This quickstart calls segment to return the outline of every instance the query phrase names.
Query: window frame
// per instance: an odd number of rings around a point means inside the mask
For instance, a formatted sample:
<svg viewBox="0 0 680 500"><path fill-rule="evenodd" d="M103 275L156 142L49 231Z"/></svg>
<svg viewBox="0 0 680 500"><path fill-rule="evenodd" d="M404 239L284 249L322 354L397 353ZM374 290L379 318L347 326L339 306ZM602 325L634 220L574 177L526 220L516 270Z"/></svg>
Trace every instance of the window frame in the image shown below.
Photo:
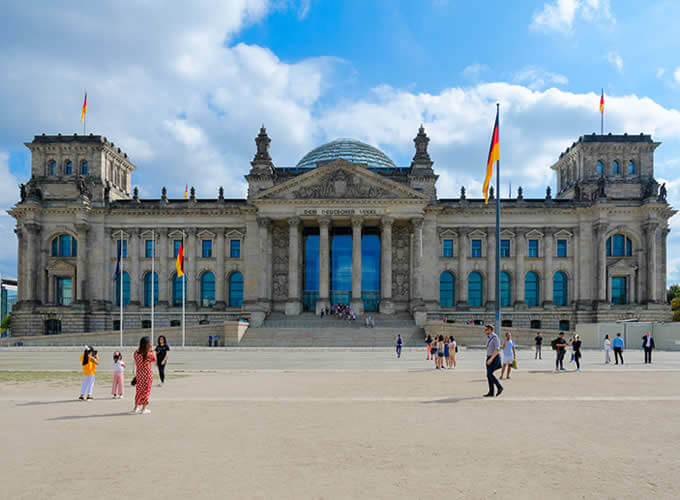
<svg viewBox="0 0 680 500"><path fill-rule="evenodd" d="M484 278L482 274L478 271L472 271L468 276L468 281L467 285L468 289L468 306L473 307L482 307L484 303ZM473 290L475 293L475 299L477 299L477 291L479 294L479 301L475 300L474 303L471 299ZM473 284L472 276L479 277L479 281L477 284L476 278ZM472 287L474 284L475 288L479 285L479 290L473 289Z"/></svg>
<svg viewBox="0 0 680 500"><path fill-rule="evenodd" d="M231 238L229 245L229 258L236 259L241 259L241 239L235 238Z"/></svg>
<svg viewBox="0 0 680 500"><path fill-rule="evenodd" d="M628 283L627 276L611 276L611 303L614 305L628 305L628 299L627 295L628 291ZM617 293L615 296L615 290L622 293ZM615 287L615 282L620 284ZM622 286L620 285L622 282Z"/></svg>
<svg viewBox="0 0 680 500"><path fill-rule="evenodd" d="M80 174L80 175L87 176L89 172L89 162L86 160L81 160L79 168Z"/></svg>
<svg viewBox="0 0 680 500"><path fill-rule="evenodd" d="M509 239L501 239L500 242L500 253L501 258L510 258L511 256L511 240Z"/></svg>
<svg viewBox="0 0 680 500"><path fill-rule="evenodd" d="M524 281L524 288L525 292L524 301L527 307L540 307L540 278L539 274L534 271L530 271L525 274ZM533 281L529 281L529 276L535 276L535 291L532 286L531 288L529 285L534 283ZM536 293L533 297L530 293ZM529 298L534 299L530 301Z"/></svg>
<svg viewBox="0 0 680 500"><path fill-rule="evenodd" d="M213 240L211 239L201 239L201 258L212 258L213 256ZM208 250L207 252L205 251Z"/></svg>
<svg viewBox="0 0 680 500"><path fill-rule="evenodd" d="M200 282L200 307L206 308L213 307L215 303L216 297L216 281L215 274L211 271L206 271L201 275ZM212 282L206 280L207 276L212 276Z"/></svg>
<svg viewBox="0 0 680 500"><path fill-rule="evenodd" d="M448 238L442 240L442 257L447 258L453 258L454 254L453 249L454 244L453 246L454 241L453 239L449 239Z"/></svg>
<svg viewBox="0 0 680 500"><path fill-rule="evenodd" d="M73 167L72 169L73 164L71 160L69 159L68 159L64 161L63 171L64 169L64 175L72 175L73 173Z"/></svg>
<svg viewBox="0 0 680 500"><path fill-rule="evenodd" d="M440 291L439 307L455 307L455 275L450 271L443 271L440 275L439 285ZM448 275L447 278L450 276L450 281L444 281L445 275ZM445 289L443 286L444 284L447 285ZM449 283L451 288L448 287ZM445 300L441 300L444 298Z"/></svg>
<svg viewBox="0 0 680 500"><path fill-rule="evenodd" d="M228 285L228 307L242 307L243 303L244 289L244 281L243 274L239 271L233 271L229 276L227 281ZM233 289L233 285L240 285L240 290L234 290ZM240 281L234 281L235 276L240 275ZM234 291L238 292L240 291L240 297L236 296L235 295Z"/></svg>
<svg viewBox="0 0 680 500"><path fill-rule="evenodd" d="M502 271L499 278L500 280L500 307L512 307L512 278L508 272ZM504 291L504 285L507 285L507 289Z"/></svg>
<svg viewBox="0 0 680 500"><path fill-rule="evenodd" d="M539 245L539 239L537 238L531 238L533 239L528 239L527 250L527 256L530 258L539 258L540 256ZM536 244L535 245L535 255L532 255L532 243Z"/></svg>
<svg viewBox="0 0 680 500"><path fill-rule="evenodd" d="M471 250L470 254L471 258L483 258L482 243L482 239L480 238L475 238L470 240L471 244ZM475 255L475 250L478 250L478 255ZM478 248L474 248L476 247L475 243L478 243Z"/></svg>
<svg viewBox="0 0 680 500"><path fill-rule="evenodd" d="M73 278L69 276L57 276L55 280L56 294L56 301L58 305L63 306L70 306L73 302L73 297L74 293L73 286ZM70 297L68 297L68 301L65 300L64 293L66 289L64 286L68 281L68 289L70 293Z"/></svg>
<svg viewBox="0 0 680 500"><path fill-rule="evenodd" d="M562 271L558 271L553 274L553 304L557 307L564 307L568 306L569 302L568 292L569 286L568 280L568 275ZM562 297L562 300L557 300L558 294ZM558 274L562 278L559 282L557 278ZM561 287L558 291L558 284Z"/></svg>
<svg viewBox="0 0 680 500"><path fill-rule="evenodd" d="M566 239L560 238L556 240L556 257L561 258L567 258L568 256L568 240Z"/></svg>
<svg viewBox="0 0 680 500"><path fill-rule="evenodd" d="M153 239L145 239L145 258L152 258L154 257L154 253L155 247Z"/></svg>

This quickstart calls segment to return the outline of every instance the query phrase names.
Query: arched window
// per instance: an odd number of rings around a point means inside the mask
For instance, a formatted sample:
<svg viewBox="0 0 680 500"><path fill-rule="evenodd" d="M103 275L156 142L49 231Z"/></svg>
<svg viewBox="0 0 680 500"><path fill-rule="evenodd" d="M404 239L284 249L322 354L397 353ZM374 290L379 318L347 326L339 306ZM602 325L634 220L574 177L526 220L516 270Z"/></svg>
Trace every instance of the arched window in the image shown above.
<svg viewBox="0 0 680 500"><path fill-rule="evenodd" d="M612 164L612 173L615 175L620 175L620 166L618 161L616 160L614 160Z"/></svg>
<svg viewBox="0 0 680 500"><path fill-rule="evenodd" d="M123 272L123 306L127 306L130 301L130 277L127 272ZM121 287L120 278L120 272L116 279L116 286L115 291L116 301L116 305L120 307L120 285Z"/></svg>
<svg viewBox="0 0 680 500"><path fill-rule="evenodd" d="M87 160L83 160L82 162L81 160L80 173L82 175L88 175L88 162Z"/></svg>
<svg viewBox="0 0 680 500"><path fill-rule="evenodd" d="M529 307L537 307L539 303L539 278L538 274L532 271L527 273L525 277L525 304Z"/></svg>
<svg viewBox="0 0 680 500"><path fill-rule="evenodd" d="M452 273L448 272L443 272L440 277L440 307L453 307L455 303L455 279Z"/></svg>
<svg viewBox="0 0 680 500"><path fill-rule="evenodd" d="M173 289L172 297L172 302L173 306L177 307L182 305L183 290L185 294L187 288L186 281L186 276L182 276L178 277L176 273L172 276L172 291Z"/></svg>
<svg viewBox="0 0 680 500"><path fill-rule="evenodd" d="M568 299L568 282L567 275L563 272L555 272L553 279L553 302L555 306L566 306Z"/></svg>
<svg viewBox="0 0 680 500"><path fill-rule="evenodd" d="M468 283L468 305L474 307L481 307L483 299L483 279L482 275L478 272L473 272L469 274Z"/></svg>
<svg viewBox="0 0 680 500"><path fill-rule="evenodd" d="M52 240L51 251L51 256L56 257L77 257L77 240L71 236L64 234L56 237Z"/></svg>
<svg viewBox="0 0 680 500"><path fill-rule="evenodd" d="M72 175L72 161L70 160L66 160L64 163L64 175Z"/></svg>
<svg viewBox="0 0 680 500"><path fill-rule="evenodd" d="M606 255L615 257L632 256L632 241L627 237L621 234L615 234L607 239L606 244Z"/></svg>
<svg viewBox="0 0 680 500"><path fill-rule="evenodd" d="M636 173L636 169L635 164L632 160L629 160L628 163L628 173L629 175L633 175Z"/></svg>
<svg viewBox="0 0 680 500"><path fill-rule="evenodd" d="M510 275L506 272L500 272L500 307L509 307L512 305L511 290L511 280Z"/></svg>
<svg viewBox="0 0 680 500"><path fill-rule="evenodd" d="M147 272L144 277L144 307L151 307L151 299L152 283L151 281L152 273ZM158 286L158 273L153 273L153 289L154 305L158 304L159 289Z"/></svg>
<svg viewBox="0 0 680 500"><path fill-rule="evenodd" d="M201 295L201 307L212 307L215 302L215 275L211 272L205 272L201 277L200 291Z"/></svg>
<svg viewBox="0 0 680 500"><path fill-rule="evenodd" d="M229 307L241 307L243 302L243 275L239 272L235 272L230 275L229 280Z"/></svg>
<svg viewBox="0 0 680 500"><path fill-rule="evenodd" d="M596 166L596 170L598 175L600 175L604 174L604 164L601 162L603 161L598 160Z"/></svg>
<svg viewBox="0 0 680 500"><path fill-rule="evenodd" d="M48 162L48 166L47 171L48 175L57 175L57 165L55 160L49 160Z"/></svg>

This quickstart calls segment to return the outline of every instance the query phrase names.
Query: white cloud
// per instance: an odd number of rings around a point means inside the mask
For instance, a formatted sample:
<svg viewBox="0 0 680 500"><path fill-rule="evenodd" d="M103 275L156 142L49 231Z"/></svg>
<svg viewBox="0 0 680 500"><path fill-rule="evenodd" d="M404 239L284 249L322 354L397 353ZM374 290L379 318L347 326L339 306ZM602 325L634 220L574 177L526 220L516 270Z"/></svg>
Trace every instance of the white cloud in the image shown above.
<svg viewBox="0 0 680 500"><path fill-rule="evenodd" d="M305 19L309 12L311 5L311 0L300 0L300 6L299 4L297 15L299 20L301 20Z"/></svg>
<svg viewBox="0 0 680 500"><path fill-rule="evenodd" d="M563 75L546 71L541 68L534 66L527 66L516 73L513 77L513 82L524 84L534 90L539 90L551 85L566 85L568 82L568 78Z"/></svg>
<svg viewBox="0 0 680 500"><path fill-rule="evenodd" d="M534 13L530 27L535 30L546 32L554 31L565 34L570 33L578 17L580 17L589 22L602 22L606 24L611 24L615 23L615 19L611 13L609 0L556 0L552 3L544 3L542 11Z"/></svg>
<svg viewBox="0 0 680 500"><path fill-rule="evenodd" d="M623 69L623 61L620 55L613 51L610 51L607 56L607 59L610 64L616 68L619 73L621 73Z"/></svg>
<svg viewBox="0 0 680 500"><path fill-rule="evenodd" d="M673 74L674 79L676 83L680 84L680 67L677 67Z"/></svg>
<svg viewBox="0 0 680 500"><path fill-rule="evenodd" d="M16 200L19 194L19 182L15 176L9 172L9 154L0 150L0 210L4 211L10 208Z"/></svg>
<svg viewBox="0 0 680 500"><path fill-rule="evenodd" d="M659 68L656 73L656 77L659 79L663 78L663 77L665 73L665 69L663 68Z"/></svg>
<svg viewBox="0 0 680 500"><path fill-rule="evenodd" d="M478 80L483 72L489 71L489 67L485 64L475 63L464 68L463 75L466 79L471 80Z"/></svg>

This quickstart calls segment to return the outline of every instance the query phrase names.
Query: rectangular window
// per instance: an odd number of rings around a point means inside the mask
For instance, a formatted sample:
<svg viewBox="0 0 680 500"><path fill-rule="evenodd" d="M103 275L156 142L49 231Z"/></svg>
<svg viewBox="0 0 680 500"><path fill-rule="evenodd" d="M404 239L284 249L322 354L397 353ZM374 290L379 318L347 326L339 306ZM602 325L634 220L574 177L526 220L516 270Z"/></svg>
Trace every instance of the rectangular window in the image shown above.
<svg viewBox="0 0 680 500"><path fill-rule="evenodd" d="M502 239L500 243L500 253L501 257L510 257L510 240L504 239Z"/></svg>
<svg viewBox="0 0 680 500"><path fill-rule="evenodd" d="M567 257L567 240L563 239L559 239L558 241L557 239L557 257Z"/></svg>
<svg viewBox="0 0 680 500"><path fill-rule="evenodd" d="M626 277L612 277L612 303L618 305L625 305L627 302L627 288Z"/></svg>
<svg viewBox="0 0 680 500"><path fill-rule="evenodd" d="M443 240L443 254L442 252L443 257L453 257L453 240Z"/></svg>
<svg viewBox="0 0 680 500"><path fill-rule="evenodd" d="M70 305L72 302L72 278L65 278L57 277L57 283L56 281L57 291L57 303L60 305Z"/></svg>
<svg viewBox="0 0 680 500"><path fill-rule="evenodd" d="M474 258L481 258L482 256L482 240L478 239L473 239L472 241L471 239L472 249L471 256Z"/></svg>
<svg viewBox="0 0 680 500"><path fill-rule="evenodd" d="M202 257L205 258L211 258L212 256L212 240L202 240Z"/></svg>
<svg viewBox="0 0 680 500"><path fill-rule="evenodd" d="M152 258L154 253L154 249L153 240L145 240L145 257L148 258Z"/></svg>
<svg viewBox="0 0 680 500"><path fill-rule="evenodd" d="M174 240L173 243L173 257L177 257L179 253L179 250L182 240Z"/></svg>
<svg viewBox="0 0 680 500"><path fill-rule="evenodd" d="M230 257L233 258L240 258L240 245L241 241L239 240L230 240Z"/></svg>
<svg viewBox="0 0 680 500"><path fill-rule="evenodd" d="M532 257L536 258L539 256L538 253L538 240L536 239L532 239L528 241L528 257Z"/></svg>
<svg viewBox="0 0 680 500"><path fill-rule="evenodd" d="M127 258L127 240L122 240L122 258ZM116 246L117 256L121 251L121 240L117 240L116 242Z"/></svg>

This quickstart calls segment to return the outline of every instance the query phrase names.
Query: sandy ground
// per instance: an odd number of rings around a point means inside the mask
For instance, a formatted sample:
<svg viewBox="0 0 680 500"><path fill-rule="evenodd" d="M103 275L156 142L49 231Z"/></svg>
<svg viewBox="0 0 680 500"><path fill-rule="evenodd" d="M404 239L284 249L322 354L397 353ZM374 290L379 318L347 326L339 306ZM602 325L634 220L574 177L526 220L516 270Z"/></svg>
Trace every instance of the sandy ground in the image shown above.
<svg viewBox="0 0 680 500"><path fill-rule="evenodd" d="M680 353L658 353L658 363L650 367L634 361L634 351L624 367L601 366L599 352L586 352L584 371L553 374L550 359L534 362L528 352L520 353L520 366L500 398L482 399L486 389L481 352L462 352L457 370L436 371L413 349L397 362L388 350L239 350L221 353L174 350L171 364L177 376L152 392L151 416L129 415L132 393L122 401L108 399L110 373L100 369L94 402L74 401L80 386L76 376L5 372L0 382L2 498L70 498L117 499L135 496L154 498L679 498L680 388ZM72 370L76 352L54 351L0 351L0 370Z"/></svg>

